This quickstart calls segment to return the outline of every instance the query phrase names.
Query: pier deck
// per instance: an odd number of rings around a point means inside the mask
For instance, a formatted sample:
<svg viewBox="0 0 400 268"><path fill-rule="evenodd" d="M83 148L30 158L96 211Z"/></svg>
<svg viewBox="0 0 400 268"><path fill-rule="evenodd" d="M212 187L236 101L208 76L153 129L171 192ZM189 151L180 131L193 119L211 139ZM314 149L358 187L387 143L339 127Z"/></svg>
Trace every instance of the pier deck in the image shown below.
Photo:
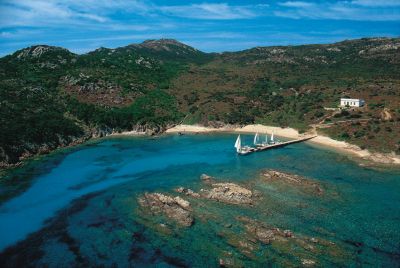
<svg viewBox="0 0 400 268"><path fill-rule="evenodd" d="M264 146L259 146L255 148L253 148L252 152L264 151L267 150L282 147L292 144L303 142L314 138L317 136L315 135L316 136L311 136L298 139L284 142L276 143L277 144L272 144Z"/></svg>

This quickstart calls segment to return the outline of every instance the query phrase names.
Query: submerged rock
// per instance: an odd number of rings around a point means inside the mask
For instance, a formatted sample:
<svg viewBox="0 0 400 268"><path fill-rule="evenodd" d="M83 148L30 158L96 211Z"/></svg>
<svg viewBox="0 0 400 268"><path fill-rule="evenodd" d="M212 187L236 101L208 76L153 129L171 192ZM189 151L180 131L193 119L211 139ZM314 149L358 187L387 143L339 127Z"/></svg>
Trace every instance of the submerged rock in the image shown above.
<svg viewBox="0 0 400 268"><path fill-rule="evenodd" d="M216 260L220 267L242 267L242 260L263 261L267 258L270 251L279 252L279 260L286 266L307 267L320 265L315 261L320 256L328 255L333 257L344 256L340 248L330 241L321 238L309 237L298 233L294 234L291 230L284 228L280 229L270 223L264 215L252 217L244 217L231 206L221 206L208 200L237 205L248 205L247 209L260 214L267 211L261 200L269 197L260 191L265 188L256 188L258 184L273 183L273 186L284 187L288 186L298 188L304 193L323 192L318 183L303 177L272 170L267 170L261 175L262 179L258 178L256 183L252 182L248 183L249 187L230 182L219 182L213 177L203 174L201 177L203 189L194 191L189 188L179 187L174 190L180 196L171 196L159 193L147 193L139 198L140 205L152 214L159 214L177 222L181 226L191 226L194 221L194 214L199 223L209 223L210 228L220 226L212 230L218 237L224 240L226 245L233 253L229 254L221 253ZM156 231L162 234L172 234L174 230L168 229L168 225L162 225L156 220ZM229 219L219 209L229 210ZM150 225L154 225L154 221L149 221Z"/></svg>
<svg viewBox="0 0 400 268"><path fill-rule="evenodd" d="M322 187L317 183L311 180L298 175L291 174L278 171L274 170L267 170L262 173L263 178L264 178L270 181L279 181L284 182L288 184L294 185L312 190L315 194L320 195L324 194L324 191Z"/></svg>
<svg viewBox="0 0 400 268"><path fill-rule="evenodd" d="M229 268L230 267L234 268L245 267L245 266L240 259L234 257L232 253L230 252L224 252L222 256L219 259L219 267L225 267Z"/></svg>
<svg viewBox="0 0 400 268"><path fill-rule="evenodd" d="M200 177L200 179L204 182L202 183L208 184L212 184L215 180L215 178L206 174L202 174Z"/></svg>
<svg viewBox="0 0 400 268"><path fill-rule="evenodd" d="M236 249L242 254L248 258L253 259L257 258L255 253L260 249L260 248L256 241L252 241L240 235L232 233L225 233L220 236L225 238L227 243L232 247Z"/></svg>
<svg viewBox="0 0 400 268"><path fill-rule="evenodd" d="M283 232L284 236L288 238L293 237L293 235L292 231L288 230L284 230Z"/></svg>
<svg viewBox="0 0 400 268"><path fill-rule="evenodd" d="M306 259L302 259L302 265L306 267L310 267L315 266L316 262L314 260Z"/></svg>
<svg viewBox="0 0 400 268"><path fill-rule="evenodd" d="M243 222L248 234L264 244L269 244L273 241L279 241L283 242L289 239L294 237L293 233L289 230L282 230L278 228L271 228L266 226L262 223L252 219L245 217L238 217L237 219L242 222Z"/></svg>
<svg viewBox="0 0 400 268"><path fill-rule="evenodd" d="M178 196L177 197L173 197L159 193L146 193L138 199L139 204L144 208L148 208L150 212L157 214L163 214L169 218L175 221L179 224L183 226L189 227L194 223L194 219L192 215L190 203Z"/></svg>

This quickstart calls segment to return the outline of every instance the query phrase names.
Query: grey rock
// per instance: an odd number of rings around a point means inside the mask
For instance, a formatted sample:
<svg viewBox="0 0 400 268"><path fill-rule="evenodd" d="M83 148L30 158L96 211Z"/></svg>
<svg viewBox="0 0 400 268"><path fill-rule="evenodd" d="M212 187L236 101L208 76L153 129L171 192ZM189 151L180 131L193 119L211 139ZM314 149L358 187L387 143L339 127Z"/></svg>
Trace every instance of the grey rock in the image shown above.
<svg viewBox="0 0 400 268"><path fill-rule="evenodd" d="M138 201L142 207L147 209L151 212L157 214L163 214L167 217L175 221L179 224L186 227L190 227L194 223L194 219L192 215L190 203L180 197L173 197L159 193L145 193L144 196L140 197Z"/></svg>
<svg viewBox="0 0 400 268"><path fill-rule="evenodd" d="M252 204L252 199L253 195L252 191L233 183L213 183L211 189L202 191L201 195L206 198L215 200L226 203L235 204Z"/></svg>

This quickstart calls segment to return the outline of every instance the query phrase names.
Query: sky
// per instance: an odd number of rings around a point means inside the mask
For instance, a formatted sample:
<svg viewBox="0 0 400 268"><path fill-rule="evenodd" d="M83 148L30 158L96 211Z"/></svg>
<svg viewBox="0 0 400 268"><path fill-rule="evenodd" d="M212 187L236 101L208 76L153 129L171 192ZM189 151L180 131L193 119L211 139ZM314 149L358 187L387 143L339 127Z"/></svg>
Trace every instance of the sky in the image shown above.
<svg viewBox="0 0 400 268"><path fill-rule="evenodd" d="M0 56L12 53L19 49L38 44L44 44L64 47L76 53L82 54L100 47L113 48L141 42L147 39L172 38L206 52L236 51L258 46L287 45L326 43L365 37L400 37L400 0L307 0L302 1L242 0L226 1L222 0L182 1L170 0L166 1L156 0L147 1L133 0L0 0Z"/></svg>

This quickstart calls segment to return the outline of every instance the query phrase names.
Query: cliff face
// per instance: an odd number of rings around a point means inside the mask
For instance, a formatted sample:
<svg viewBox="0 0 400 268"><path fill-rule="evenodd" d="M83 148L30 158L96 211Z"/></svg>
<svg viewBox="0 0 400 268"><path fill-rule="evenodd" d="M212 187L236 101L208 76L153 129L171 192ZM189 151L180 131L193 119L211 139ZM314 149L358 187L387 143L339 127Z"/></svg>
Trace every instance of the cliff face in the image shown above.
<svg viewBox="0 0 400 268"><path fill-rule="evenodd" d="M256 122L300 128L304 128L329 114L322 107L333 107L341 96L363 97L370 105L360 116L374 119L375 125L369 129L365 126L351 126L348 130L349 137L364 140L366 144L372 144L376 136L388 136L391 128L390 146L395 149L399 140L398 122L400 115L399 107L400 39L370 38L322 45L259 47L237 52L223 53L205 53L174 40L167 39L151 40L114 49L101 48L83 55L76 55L63 48L42 45L26 48L0 59L0 162L4 165L12 164L32 154L45 153L61 146L78 143L93 136L103 136L113 132L143 128L153 132L161 132L169 125L179 122L185 118L185 123L201 123L205 124L222 123L243 124ZM385 110L392 115L390 120L381 119L379 115ZM339 136L343 133L331 131L334 135ZM377 148L384 146L376 144Z"/></svg>

